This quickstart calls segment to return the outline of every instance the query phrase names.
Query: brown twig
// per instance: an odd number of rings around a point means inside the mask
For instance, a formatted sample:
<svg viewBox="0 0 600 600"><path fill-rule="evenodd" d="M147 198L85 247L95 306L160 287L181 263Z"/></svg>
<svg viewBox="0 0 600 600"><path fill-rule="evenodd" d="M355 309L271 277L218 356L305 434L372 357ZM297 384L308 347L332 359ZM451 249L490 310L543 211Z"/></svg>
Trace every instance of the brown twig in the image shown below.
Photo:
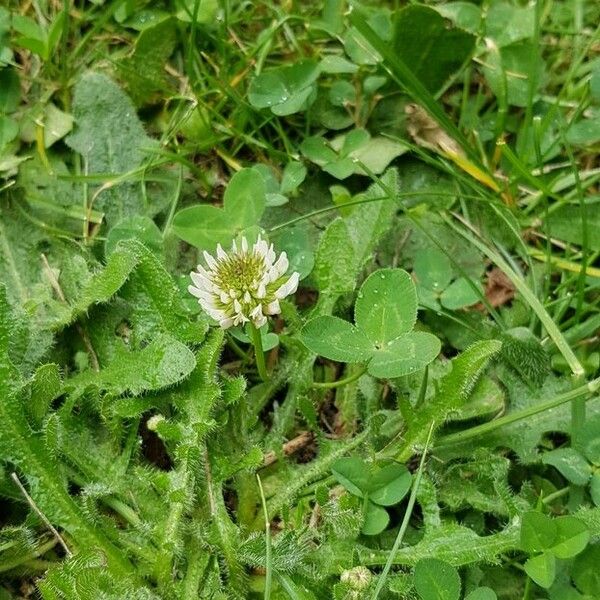
<svg viewBox="0 0 600 600"><path fill-rule="evenodd" d="M313 436L312 432L304 431L294 438L283 444L282 451L285 456L289 456L308 445L313 440ZM278 459L278 455L272 451L265 454L263 461L263 468L275 463Z"/></svg>
<svg viewBox="0 0 600 600"><path fill-rule="evenodd" d="M14 472L10 475L32 509L40 518L55 537L58 542L63 548L67 557L71 557L72 553L66 544L66 543L57 530L34 502L33 498L29 494L19 479L17 474Z"/></svg>

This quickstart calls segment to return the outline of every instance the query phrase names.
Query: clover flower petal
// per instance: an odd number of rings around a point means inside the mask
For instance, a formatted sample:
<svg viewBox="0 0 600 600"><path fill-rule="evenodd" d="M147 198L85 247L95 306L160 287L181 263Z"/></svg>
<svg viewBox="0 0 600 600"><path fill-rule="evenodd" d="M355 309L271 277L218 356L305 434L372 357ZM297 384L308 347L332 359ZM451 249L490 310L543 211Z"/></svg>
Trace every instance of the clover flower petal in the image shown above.
<svg viewBox="0 0 600 600"><path fill-rule="evenodd" d="M188 287L189 292L198 299L199 304L208 315L217 321L223 329L251 322L257 327L264 325L268 316L279 314L281 310L279 301L298 290L299 273L295 272L288 276L289 261L284 251L278 257L274 248L259 236L256 242L251 247L244 236L238 245L234 240L230 252L225 251L219 243L216 249L216 257L204 251L205 266L199 265L190 275L193 284Z"/></svg>

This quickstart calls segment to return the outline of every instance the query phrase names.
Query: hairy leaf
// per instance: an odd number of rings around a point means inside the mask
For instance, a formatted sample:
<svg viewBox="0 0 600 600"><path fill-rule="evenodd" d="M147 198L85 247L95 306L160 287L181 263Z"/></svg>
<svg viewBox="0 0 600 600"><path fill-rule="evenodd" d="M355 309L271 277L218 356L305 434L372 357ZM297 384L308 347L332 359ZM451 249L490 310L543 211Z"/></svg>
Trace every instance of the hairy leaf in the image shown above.
<svg viewBox="0 0 600 600"><path fill-rule="evenodd" d="M442 425L449 414L457 409L467 401L476 384L492 357L500 351L501 343L497 341L484 341L475 343L452 361L452 369L441 381L438 393L419 410L412 420L404 437L404 443L398 454L400 460L406 460L415 450L416 445L425 442L430 426L438 427Z"/></svg>

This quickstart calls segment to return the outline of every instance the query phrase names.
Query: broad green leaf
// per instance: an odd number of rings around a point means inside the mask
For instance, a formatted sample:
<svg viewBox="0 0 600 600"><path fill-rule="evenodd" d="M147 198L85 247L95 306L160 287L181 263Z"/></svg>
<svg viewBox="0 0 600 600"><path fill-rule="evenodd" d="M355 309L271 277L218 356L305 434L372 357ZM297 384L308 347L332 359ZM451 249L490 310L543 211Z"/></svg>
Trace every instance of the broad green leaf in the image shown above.
<svg viewBox="0 0 600 600"><path fill-rule="evenodd" d="M45 59L48 59L48 54L47 35L43 28L33 19L27 16L18 14L14 14L12 18L12 29L21 35L14 40L16 44L33 52Z"/></svg>
<svg viewBox="0 0 600 600"><path fill-rule="evenodd" d="M252 80L248 93L249 103L256 108L270 108L275 115L284 116L296 113L304 108L314 90L314 85L320 73L318 62L307 60L292 65L279 67L263 72Z"/></svg>
<svg viewBox="0 0 600 600"><path fill-rule="evenodd" d="M233 226L234 235L247 228L257 224L265 209L265 185L263 177L252 169L242 169L233 176L227 186L224 196L223 207Z"/></svg>
<svg viewBox="0 0 600 600"><path fill-rule="evenodd" d="M439 353L441 348L440 340L432 334L426 332L414 331L402 335L374 351L373 357L368 366L368 371L373 377L384 378L394 378L404 376L422 369L434 360Z"/></svg>
<svg viewBox="0 0 600 600"><path fill-rule="evenodd" d="M358 329L346 321L332 316L321 316L308 321L301 331L300 339L309 350L334 361L354 363L367 361L371 356L373 349L372 345L366 336Z"/></svg>
<svg viewBox="0 0 600 600"><path fill-rule="evenodd" d="M319 137L309 138L302 144L301 149L305 156L320 166L327 172L339 179L344 179L353 174L369 175L373 173L378 174L383 173L393 159L407 151L407 147L397 141L378 136L373 138L364 129L353 129L348 133L339 135L331 140L325 140Z"/></svg>
<svg viewBox="0 0 600 600"><path fill-rule="evenodd" d="M263 351L267 352L279 344L279 337L277 334L268 331L268 325L263 325L259 330L261 336ZM228 332L235 338L247 344L252 343L251 339L246 330L238 326L229 329Z"/></svg>
<svg viewBox="0 0 600 600"><path fill-rule="evenodd" d="M176 5L182 7L176 14L178 19L186 23L190 23L193 21L200 24L207 25L214 23L220 8L218 0L203 0L200 2L197 0L182 0Z"/></svg>
<svg viewBox="0 0 600 600"><path fill-rule="evenodd" d="M277 250L286 252L289 262L289 272L298 272L301 280L308 276L313 269L315 262L315 258L312 249L312 244L306 231L302 226L286 228L275 240L275 245Z"/></svg>
<svg viewBox="0 0 600 600"><path fill-rule="evenodd" d="M561 448L545 453L542 457L542 463L554 466L567 480L577 485L584 485L588 482L591 475L591 468L589 464L579 452L572 448Z"/></svg>
<svg viewBox="0 0 600 600"><path fill-rule="evenodd" d="M314 105L311 110L311 113L318 122L320 124L327 129L338 131L345 129L354 124L353 118L345 108L333 106L330 102L328 96L323 88L318 95Z"/></svg>
<svg viewBox="0 0 600 600"><path fill-rule="evenodd" d="M416 278L417 284L433 291L440 292L446 289L452 280L453 272L452 264L446 255L438 249L432 247L425 249L417 254L414 261L413 272Z"/></svg>
<svg viewBox="0 0 600 600"><path fill-rule="evenodd" d="M596 102L600 101L600 66L596 63L594 68L593 68L589 84L590 90L590 94Z"/></svg>
<svg viewBox="0 0 600 600"><path fill-rule="evenodd" d="M206 250L213 254L218 243L228 247L237 235L257 225L264 211L266 204L266 195L265 180L262 174L254 169L246 168L233 175L225 191L222 209L211 205L199 205L188 207L178 212L173 219L172 229L180 238L202 250Z"/></svg>
<svg viewBox="0 0 600 600"><path fill-rule="evenodd" d="M502 48L492 47L484 57L484 65L483 70L490 87L497 98L505 98L510 105L522 107L527 105L530 87L537 91L543 76L544 66L540 55L539 48L535 47L532 42L527 40L511 44Z"/></svg>
<svg viewBox="0 0 600 600"><path fill-rule="evenodd" d="M596 544L590 546L582 553L577 556L573 563L571 573L572 578L581 593L596 597L600 596L600 570L597 568L600 563L600 544Z"/></svg>
<svg viewBox="0 0 600 600"><path fill-rule="evenodd" d="M16 138L18 134L19 130L19 126L17 122L13 119L4 115L0 115L0 150L5 146Z"/></svg>
<svg viewBox="0 0 600 600"><path fill-rule="evenodd" d="M582 214L580 206L564 205L551 213L545 221L545 225L549 230L552 236L579 246L582 244L583 236ZM588 247L595 251L600 251L600 204L594 203L586 207L586 215L588 231Z"/></svg>
<svg viewBox="0 0 600 600"><path fill-rule="evenodd" d="M10 114L16 110L20 101L20 97L21 95L19 78L14 68L10 67L0 68L0 114Z"/></svg>
<svg viewBox="0 0 600 600"><path fill-rule="evenodd" d="M536 511L530 511L523 514L521 525L520 540L521 549L529 553L540 552L551 548L556 542L558 533L556 522L546 515Z"/></svg>
<svg viewBox="0 0 600 600"><path fill-rule="evenodd" d="M19 185L23 190L25 199L34 216L50 226L80 234L83 224L87 220L88 226L102 223L104 219L103 213L95 210L92 206L90 211L81 204L81 184L76 183L68 180L71 176L66 164L57 158L52 153L48 153L47 160L52 172L48 172L48 167L36 156L26 162L19 170ZM37 125L31 120L31 137L28 141L35 141ZM27 123L21 131L22 135L26 134ZM43 119L43 114L39 114L36 118Z"/></svg>
<svg viewBox="0 0 600 600"><path fill-rule="evenodd" d="M580 438L584 455L591 462L595 464L600 464L600 415L593 415L586 420L580 433Z"/></svg>
<svg viewBox="0 0 600 600"><path fill-rule="evenodd" d="M538 586L545 588L549 588L554 581L556 574L556 558L551 554L546 552L529 558L524 565L525 572Z"/></svg>
<svg viewBox="0 0 600 600"><path fill-rule="evenodd" d="M549 550L558 558L563 559L571 558L582 552L589 542L590 534L588 527L580 520L571 516L561 516L554 520L557 530L557 536L555 542Z"/></svg>
<svg viewBox="0 0 600 600"><path fill-rule="evenodd" d="M295 93L286 101L271 107L273 113L278 116L287 116L301 111L308 107L314 100L316 96L316 88L309 86Z"/></svg>
<svg viewBox="0 0 600 600"><path fill-rule="evenodd" d="M362 498L369 490L369 484L371 473L370 467L359 457L347 457L337 460L332 466L332 472L337 481L348 491L354 495Z"/></svg>
<svg viewBox="0 0 600 600"><path fill-rule="evenodd" d="M505 408L506 397L504 389L495 380L490 377L481 377L473 390L473 392L467 402L454 413L448 416L453 421L468 420L477 418L482 419L489 419L496 415L502 413Z"/></svg>
<svg viewBox="0 0 600 600"><path fill-rule="evenodd" d="M249 100L252 105L257 108L269 108L282 103L289 98L289 94L285 84L284 79L279 70L270 70L262 73L252 81L248 94Z"/></svg>
<svg viewBox="0 0 600 600"><path fill-rule="evenodd" d="M169 17L146 27L138 34L132 54L116 64L127 84L128 91L136 105L151 104L158 92L169 94L169 80L166 76L165 65L173 51L177 40L177 32L174 19ZM207 3L203 0L202 5Z"/></svg>
<svg viewBox="0 0 600 600"><path fill-rule="evenodd" d="M480 7L469 2L463 1L456 1L435 6L435 8L441 15L450 20L459 27L473 34L478 35L482 16Z"/></svg>
<svg viewBox="0 0 600 600"><path fill-rule="evenodd" d="M143 162L147 152L156 146L156 142L148 137L129 97L106 75L94 72L86 72L75 84L72 110L75 121L75 130L66 139L67 144L82 156L87 167L87 174L92 175L100 174L108 179L135 171ZM162 195L145 194L140 182L126 181L101 190L95 200L94 208L103 211L110 226L126 216L145 214L151 216L163 208L170 198Z"/></svg>
<svg viewBox="0 0 600 600"><path fill-rule="evenodd" d="M52 103L48 103L44 109L43 121L44 129L44 146L48 148L72 131L73 123L73 116L59 109Z"/></svg>
<svg viewBox="0 0 600 600"><path fill-rule="evenodd" d="M457 71L473 52L475 44L475 37L464 30L448 26L443 17L432 8L415 4L397 11L394 23L394 30L392 44L394 51L403 62L411 67L412 71L429 91L435 92ZM426 44L421 43L425 38L429 42Z"/></svg>
<svg viewBox="0 0 600 600"><path fill-rule="evenodd" d="M357 205L350 215L345 219L349 235L356 259L355 266L358 275L359 271L372 260L373 253L385 235L395 223L394 217L396 213L398 199L396 195L400 188L400 180L396 169L388 169L380 179L380 183L371 184L366 192L356 196L356 200L364 199L365 204ZM373 201L377 199L382 201Z"/></svg>
<svg viewBox="0 0 600 600"><path fill-rule="evenodd" d="M296 161L287 164L283 171L280 190L282 194L287 194L296 190L304 180L307 174L307 170L303 163Z"/></svg>
<svg viewBox="0 0 600 600"><path fill-rule="evenodd" d="M369 500L374 503L383 506L392 506L398 503L403 499L410 489L412 482L412 475L404 465L396 464L392 464L383 467L372 475L368 483L369 495Z"/></svg>
<svg viewBox="0 0 600 600"><path fill-rule="evenodd" d="M342 157L333 162L329 163L323 166L323 170L338 179L342 180L351 176L355 171L355 162L349 157Z"/></svg>
<svg viewBox="0 0 600 600"><path fill-rule="evenodd" d="M466 596L465 595L465 600L497 600L497 596L495 592L491 588L487 587L480 587L475 589Z"/></svg>
<svg viewBox="0 0 600 600"><path fill-rule="evenodd" d="M358 66L355 64L340 56L331 55L323 58L320 64L320 68L322 72L332 74L352 74L358 72Z"/></svg>
<svg viewBox="0 0 600 600"><path fill-rule="evenodd" d="M218 242L226 246L230 245L234 237L232 224L224 210L210 205L199 205L185 208L176 213L171 226L176 235L188 243L207 251L214 252Z"/></svg>
<svg viewBox="0 0 600 600"><path fill-rule="evenodd" d="M588 146L596 144L600 141L600 116L598 114L591 118L586 118L579 120L575 123L569 125L567 132L567 138L568 142L576 146Z"/></svg>
<svg viewBox="0 0 600 600"><path fill-rule="evenodd" d="M347 157L364 145L370 138L370 134L367 130L360 128L355 128L340 138L341 143L340 147L333 146L334 150L338 151L342 157Z"/></svg>
<svg viewBox="0 0 600 600"><path fill-rule="evenodd" d="M325 139L319 136L306 137L300 147L303 154L310 160L321 166L337 161L337 156L333 149L328 145Z"/></svg>
<svg viewBox="0 0 600 600"><path fill-rule="evenodd" d="M535 29L535 8L532 6L525 6L521 7L505 1L495 2L488 9L485 22L486 26L486 36L493 39L495 43L499 48L519 41L528 39L533 37Z"/></svg>
<svg viewBox="0 0 600 600"><path fill-rule="evenodd" d="M441 305L450 310L456 310L470 306L480 301L483 293L479 284L475 285L481 290L479 295L472 287L467 279L461 277L452 282L441 294L440 299Z"/></svg>
<svg viewBox="0 0 600 600"><path fill-rule="evenodd" d="M364 282L360 288L355 306L355 319L356 325L369 339L378 348L383 348L401 335L411 331L416 321L417 311L417 298L414 284L409 274L401 269L379 269L370 275Z"/></svg>
<svg viewBox="0 0 600 600"><path fill-rule="evenodd" d="M451 565L441 560L434 558L420 560L416 565L414 571L414 586L421 600L458 600L460 597L461 587L461 583L459 575L456 569Z"/></svg>
<svg viewBox="0 0 600 600"><path fill-rule="evenodd" d="M343 186L339 185L334 185L329 187L329 190L331 194L332 201L338 206L340 214L345 217L352 213L352 210L357 207L352 206L345 208L344 205L354 199L348 189Z"/></svg>
<svg viewBox="0 0 600 600"><path fill-rule="evenodd" d="M351 27L347 31L343 38L344 48L349 57L356 63L362 65L375 65L382 59L379 54L358 31L355 27ZM382 40L389 42L391 38L391 24L389 14L385 11L376 11L368 17L367 23Z"/></svg>
<svg viewBox="0 0 600 600"><path fill-rule="evenodd" d="M266 207L276 207L284 205L288 203L289 199L285 196L277 192L278 193L266 193Z"/></svg>
<svg viewBox="0 0 600 600"><path fill-rule="evenodd" d="M385 509L369 501L367 504L364 522L361 531L364 535L377 535L385 530L385 529L389 523L389 515Z"/></svg>
<svg viewBox="0 0 600 600"><path fill-rule="evenodd" d="M417 290L419 304L422 308L426 308L435 311L440 311L439 294L436 293L426 288L419 286Z"/></svg>
<svg viewBox="0 0 600 600"><path fill-rule="evenodd" d="M549 600L590 600L590 596L585 596L579 593L575 587L570 582L565 579L563 580L559 577L548 591L548 596Z"/></svg>
<svg viewBox="0 0 600 600"><path fill-rule="evenodd" d="M324 0L322 10L322 20L312 24L314 26L321 27L331 34L338 34L342 31L344 23L344 13L346 9L346 4L345 0Z"/></svg>
<svg viewBox="0 0 600 600"><path fill-rule="evenodd" d="M367 176L383 173L394 159L406 153L409 148L401 142L387 138L383 136L372 136L349 154L349 158L354 162L354 173ZM331 145L335 145L333 141Z"/></svg>
<svg viewBox="0 0 600 600"><path fill-rule="evenodd" d="M17 174L17 167L22 163L27 161L29 157L12 155L6 156L0 156L0 173L4 173L4 176L12 176Z"/></svg>

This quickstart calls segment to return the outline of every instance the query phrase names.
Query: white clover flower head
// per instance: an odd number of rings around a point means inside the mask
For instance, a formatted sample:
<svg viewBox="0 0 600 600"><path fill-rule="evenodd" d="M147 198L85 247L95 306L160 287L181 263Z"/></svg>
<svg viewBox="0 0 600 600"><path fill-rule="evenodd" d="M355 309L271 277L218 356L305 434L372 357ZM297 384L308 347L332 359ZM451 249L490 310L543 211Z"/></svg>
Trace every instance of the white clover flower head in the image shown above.
<svg viewBox="0 0 600 600"><path fill-rule="evenodd" d="M239 247L234 240L230 252L224 251L220 244L216 248L216 258L204 251L205 267L198 265L196 270L190 273L193 284L188 287L189 292L197 298L200 305L208 315L217 321L223 329L251 322L257 327L264 325L269 315L279 314L281 310L279 301L297 290L299 279L299 273L295 272L286 277L289 264L285 251L277 257L273 247L259 236L255 244L249 246L247 239L242 237Z"/></svg>
<svg viewBox="0 0 600 600"><path fill-rule="evenodd" d="M362 590L368 588L373 576L370 570L363 566L358 566L347 570L343 571L340 578L340 581L347 584L355 590Z"/></svg>

